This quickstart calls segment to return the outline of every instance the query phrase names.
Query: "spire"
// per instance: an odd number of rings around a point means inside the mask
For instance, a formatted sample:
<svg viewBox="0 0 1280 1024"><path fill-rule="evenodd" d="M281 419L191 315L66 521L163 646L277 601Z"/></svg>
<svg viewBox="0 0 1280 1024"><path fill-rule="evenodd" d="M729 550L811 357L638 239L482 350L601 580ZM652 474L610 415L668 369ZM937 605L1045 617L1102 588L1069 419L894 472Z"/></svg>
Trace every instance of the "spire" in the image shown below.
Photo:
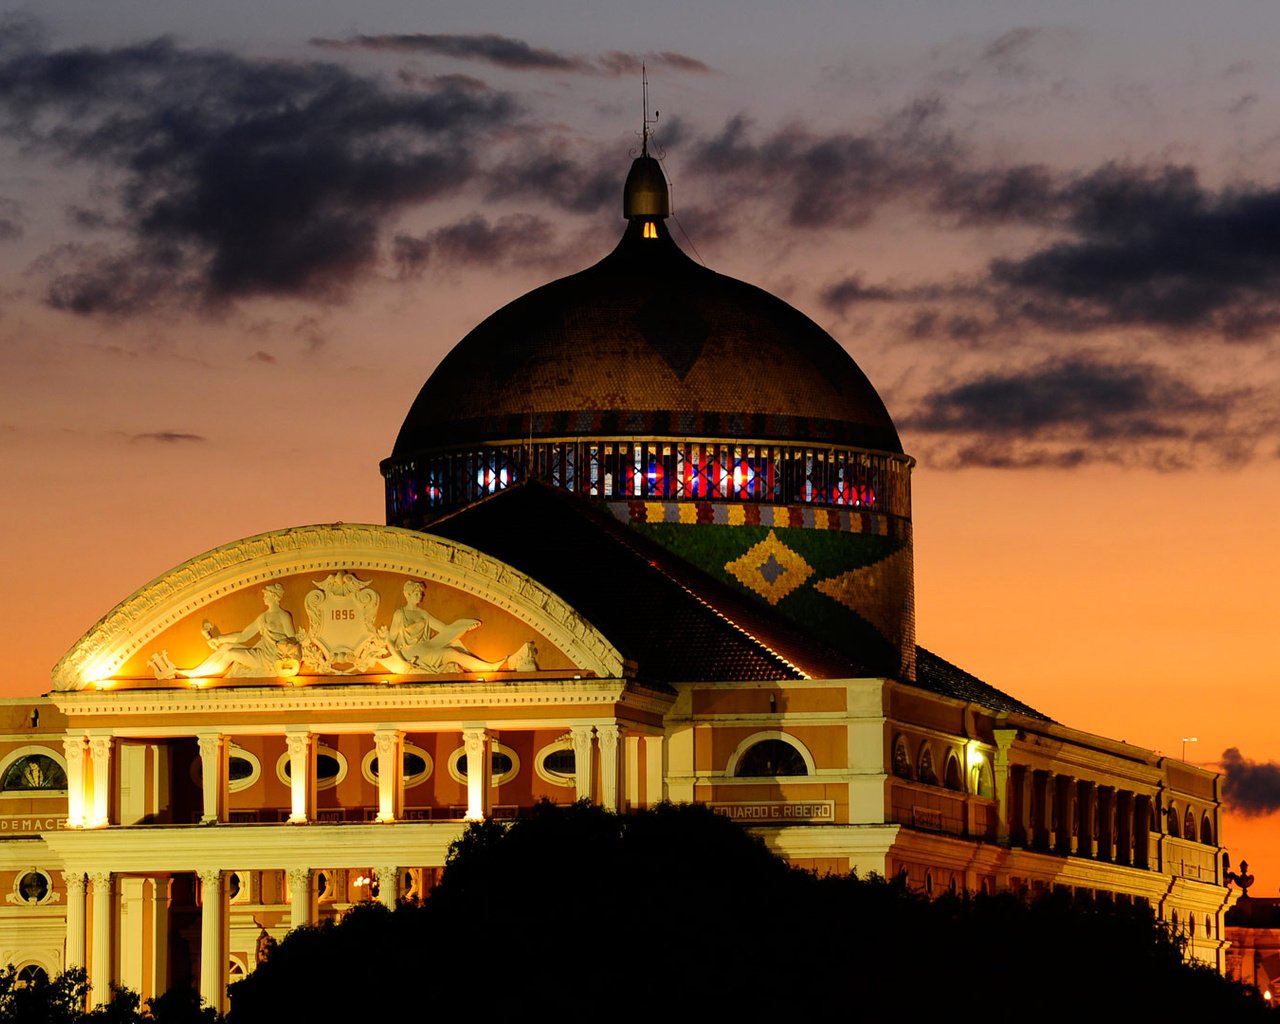
<svg viewBox="0 0 1280 1024"><path fill-rule="evenodd" d="M670 197L666 178L658 161L648 153L648 142L653 132L649 115L647 72L642 62L642 146L641 155L635 158L628 174L624 188L623 214L626 219L664 219L670 215ZM654 121L658 115L655 110Z"/></svg>

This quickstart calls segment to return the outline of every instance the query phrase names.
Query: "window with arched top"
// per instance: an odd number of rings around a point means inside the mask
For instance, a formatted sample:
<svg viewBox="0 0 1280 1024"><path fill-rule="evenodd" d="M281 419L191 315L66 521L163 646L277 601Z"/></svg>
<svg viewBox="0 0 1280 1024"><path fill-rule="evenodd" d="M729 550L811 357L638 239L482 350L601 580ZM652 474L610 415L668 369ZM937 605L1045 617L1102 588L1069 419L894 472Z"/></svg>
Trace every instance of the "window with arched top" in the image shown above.
<svg viewBox="0 0 1280 1024"><path fill-rule="evenodd" d="M32 746L13 751L0 768L0 795L36 795L47 793L66 792L67 782L64 763L53 751L47 748Z"/></svg>
<svg viewBox="0 0 1280 1024"><path fill-rule="evenodd" d="M1206 845L1216 845L1215 842L1213 824L1208 813L1202 815L1200 831L1200 842Z"/></svg>
<svg viewBox="0 0 1280 1024"><path fill-rule="evenodd" d="M917 777L920 782L931 785L937 785L937 779L931 747L927 742L922 744L918 760Z"/></svg>
<svg viewBox="0 0 1280 1024"><path fill-rule="evenodd" d="M981 797L988 799L995 799L994 785L991 767L986 757L980 755L978 760L973 765L970 771L970 779L971 791Z"/></svg>
<svg viewBox="0 0 1280 1024"><path fill-rule="evenodd" d="M745 751L737 761L735 775L741 777L766 777L803 776L809 774L804 757L796 747L781 739L765 739L754 744Z"/></svg>
<svg viewBox="0 0 1280 1024"><path fill-rule="evenodd" d="M963 788L959 759L953 751L947 758L944 773L944 784L947 789L961 792Z"/></svg>
<svg viewBox="0 0 1280 1024"><path fill-rule="evenodd" d="M47 970L41 965L33 962L25 964L18 969L16 976L17 987L38 986L49 985L49 976Z"/></svg>
<svg viewBox="0 0 1280 1024"><path fill-rule="evenodd" d="M899 735L895 742L893 750L893 772L895 776L910 780L913 776L910 757L905 737Z"/></svg>
<svg viewBox="0 0 1280 1024"><path fill-rule="evenodd" d="M1175 806L1171 805L1166 812L1167 826L1167 831L1170 836L1176 837L1180 837L1181 833L1179 816Z"/></svg>
<svg viewBox="0 0 1280 1024"><path fill-rule="evenodd" d="M1197 832L1195 816L1192 808L1188 807L1185 814L1182 836L1193 841L1196 838Z"/></svg>
<svg viewBox="0 0 1280 1024"><path fill-rule="evenodd" d="M814 775L818 771L810 751L800 740L786 732L769 730L754 733L744 738L730 756L725 769L727 775L735 777L751 777L764 778Z"/></svg>

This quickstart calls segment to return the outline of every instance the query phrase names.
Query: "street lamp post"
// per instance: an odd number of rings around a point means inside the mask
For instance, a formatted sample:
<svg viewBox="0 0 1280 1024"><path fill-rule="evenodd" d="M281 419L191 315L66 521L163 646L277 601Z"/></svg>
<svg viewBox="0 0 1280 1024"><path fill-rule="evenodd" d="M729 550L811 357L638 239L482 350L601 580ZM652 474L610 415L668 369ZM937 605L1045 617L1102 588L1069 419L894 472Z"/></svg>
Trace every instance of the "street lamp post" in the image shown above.
<svg viewBox="0 0 1280 1024"><path fill-rule="evenodd" d="M1194 743L1198 742L1198 738L1193 736L1184 736L1182 739L1182 747L1181 760L1186 761L1186 745L1189 743Z"/></svg>

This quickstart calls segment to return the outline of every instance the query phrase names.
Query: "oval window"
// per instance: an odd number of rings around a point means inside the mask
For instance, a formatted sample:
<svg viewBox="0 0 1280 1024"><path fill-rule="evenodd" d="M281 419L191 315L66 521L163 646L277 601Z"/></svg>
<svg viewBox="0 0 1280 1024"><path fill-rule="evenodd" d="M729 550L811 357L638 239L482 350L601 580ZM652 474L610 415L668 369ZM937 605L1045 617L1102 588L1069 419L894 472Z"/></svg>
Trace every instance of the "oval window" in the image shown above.
<svg viewBox="0 0 1280 1024"><path fill-rule="evenodd" d="M520 766L519 758L515 751L503 744L494 742L492 746L490 762L492 787L507 783L518 774ZM450 775L455 781L465 784L467 780L467 756L464 748L458 748L450 757L448 766Z"/></svg>
<svg viewBox="0 0 1280 1024"><path fill-rule="evenodd" d="M535 770L540 778L554 785L565 787L576 787L576 754L568 740L561 740L541 750L535 761Z"/></svg>
<svg viewBox="0 0 1280 1024"><path fill-rule="evenodd" d="M336 750L328 747L319 747L316 754L316 784L318 789L327 789L335 787L345 778L347 771L347 763L345 757ZM277 776L287 785L291 783L291 758L287 752L277 761Z"/></svg>

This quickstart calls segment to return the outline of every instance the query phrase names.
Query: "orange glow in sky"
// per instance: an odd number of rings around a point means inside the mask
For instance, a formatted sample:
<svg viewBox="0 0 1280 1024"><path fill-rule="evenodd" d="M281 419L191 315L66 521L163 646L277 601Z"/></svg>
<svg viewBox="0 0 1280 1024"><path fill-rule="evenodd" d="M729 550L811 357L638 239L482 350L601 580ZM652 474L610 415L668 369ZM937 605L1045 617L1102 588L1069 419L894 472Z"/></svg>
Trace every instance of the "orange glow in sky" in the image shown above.
<svg viewBox="0 0 1280 1024"><path fill-rule="evenodd" d="M381 460L421 384L456 340L510 298L604 256L621 233L621 185L640 131L638 58L646 59L658 128L652 144L673 184L675 239L713 268L782 295L839 338L882 394L917 465L913 479L918 641L1064 724L1160 751L1214 767L1229 747L1260 763L1280 761L1274 712L1280 505L1280 152L1274 134L1280 77L1269 43L1280 35L1280 10L1241 2L1175 13L1155 0L1130 0L1079 14L1051 4L834 5L797 20L764 3L711 3L697 14L604 3L584 20L559 3L538 12L482 3L324 8L288 0L250 12L216 0L186 10L117 12L78 0L47 0L39 15L0 20L0 455L4 464L0 695L45 693L53 664L97 619L143 584L192 556L236 538L302 523L382 521ZM1234 859L1248 858L1259 895L1280 892L1280 831L1274 814L1230 814L1224 837ZM39 76L56 62L84 64L84 76Z"/></svg>

